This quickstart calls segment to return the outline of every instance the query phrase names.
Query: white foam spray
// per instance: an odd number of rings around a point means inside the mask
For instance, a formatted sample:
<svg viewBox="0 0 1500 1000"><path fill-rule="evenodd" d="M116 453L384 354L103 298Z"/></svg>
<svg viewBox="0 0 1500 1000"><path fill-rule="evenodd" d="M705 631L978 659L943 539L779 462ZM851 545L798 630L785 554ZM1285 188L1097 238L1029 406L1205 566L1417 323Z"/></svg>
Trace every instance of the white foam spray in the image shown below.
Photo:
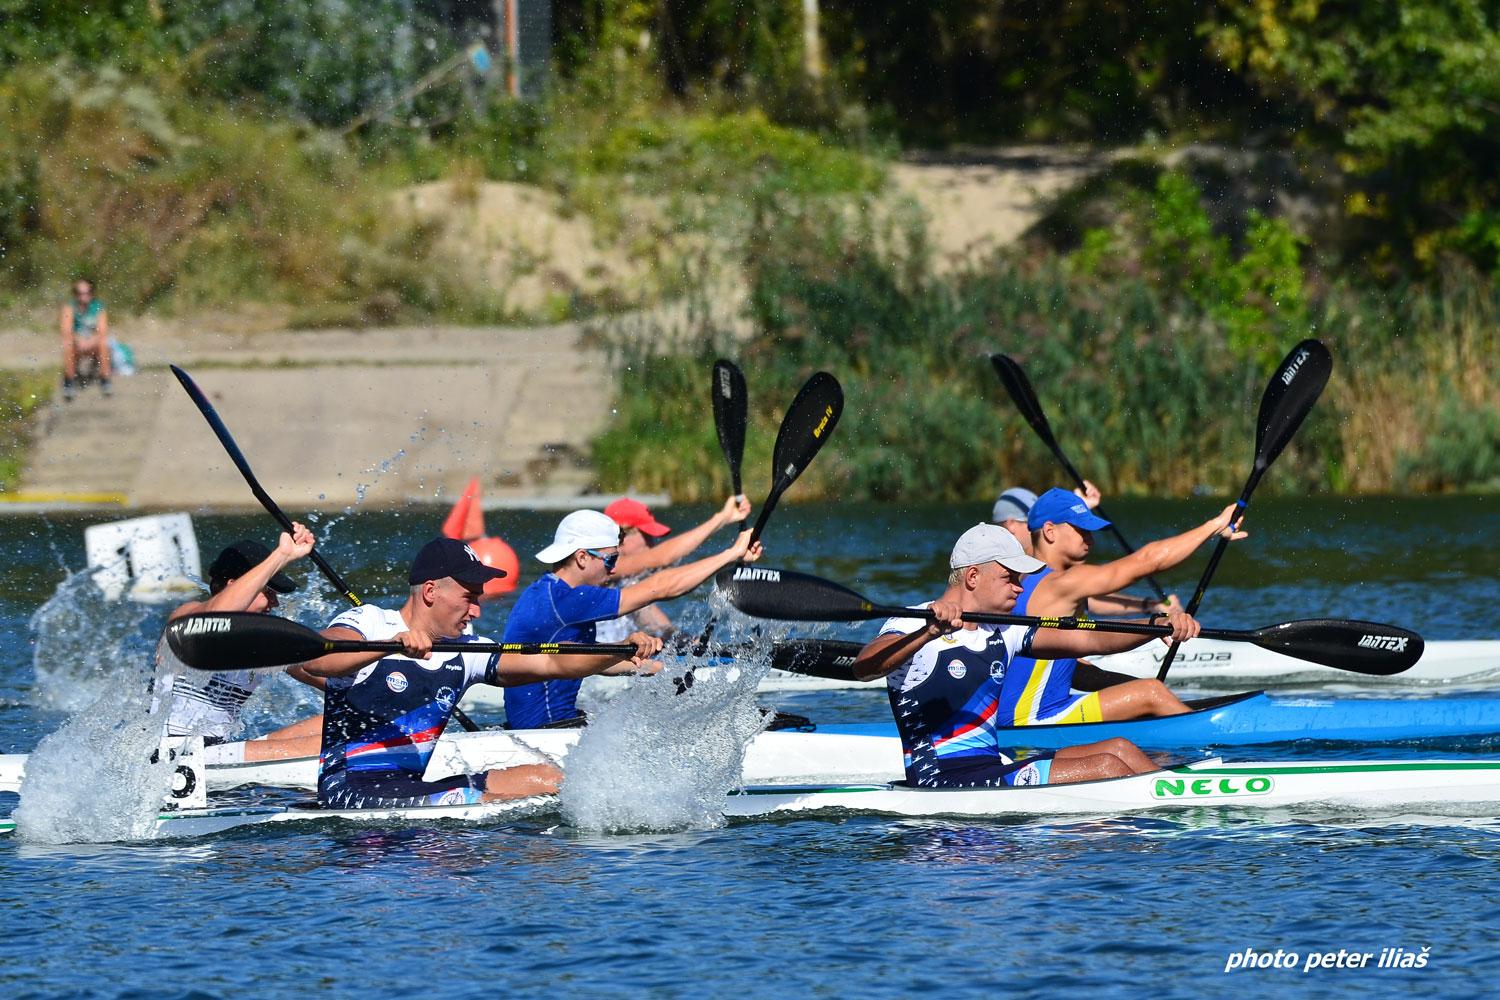
<svg viewBox="0 0 1500 1000"><path fill-rule="evenodd" d="M162 723L161 709L151 712L149 686L154 664L149 656L135 669L116 676L100 698L71 717L60 729L44 738L28 758L18 806L13 814L18 837L29 842L50 844L144 839L150 835L151 825L170 789L174 767L169 761L150 761L158 747Z"/></svg>
<svg viewBox="0 0 1500 1000"><path fill-rule="evenodd" d="M560 796L561 812L568 823L582 829L607 832L714 828L721 825L728 792L740 785L746 747L765 725L765 717L756 704L756 689L769 667L770 637L762 637L766 652L735 657L734 668L699 675L686 693L678 694L673 680L691 660L670 660L658 676L638 679L623 692L599 707L565 762L566 778ZM721 606L722 618L748 621ZM721 618L719 636L730 630ZM747 639L744 627L733 629Z"/></svg>

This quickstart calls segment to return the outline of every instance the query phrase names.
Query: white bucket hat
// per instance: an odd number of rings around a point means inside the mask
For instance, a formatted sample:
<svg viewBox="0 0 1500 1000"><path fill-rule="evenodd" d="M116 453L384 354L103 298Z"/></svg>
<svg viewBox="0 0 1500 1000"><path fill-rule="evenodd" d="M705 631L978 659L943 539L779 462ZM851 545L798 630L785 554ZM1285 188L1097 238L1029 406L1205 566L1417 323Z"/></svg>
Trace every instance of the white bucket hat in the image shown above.
<svg viewBox="0 0 1500 1000"><path fill-rule="evenodd" d="M553 543L535 554L537 560L548 565L555 565L581 549L613 547L619 545L620 527L616 522L601 512L590 510L579 510L571 513L564 517L556 529Z"/></svg>

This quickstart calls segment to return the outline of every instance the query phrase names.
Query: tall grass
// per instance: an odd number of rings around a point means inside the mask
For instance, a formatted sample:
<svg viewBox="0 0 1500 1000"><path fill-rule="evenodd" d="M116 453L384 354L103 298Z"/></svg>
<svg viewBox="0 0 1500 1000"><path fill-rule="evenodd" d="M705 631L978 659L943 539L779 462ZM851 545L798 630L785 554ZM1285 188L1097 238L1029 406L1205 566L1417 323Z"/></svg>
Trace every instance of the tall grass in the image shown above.
<svg viewBox="0 0 1500 1000"><path fill-rule="evenodd" d="M57 297L75 275L92 276L105 300L117 308L174 311L258 301L345 303L354 312L460 313L484 306L484 291L458 285L434 254L434 233L389 211L385 193L362 177L357 157L337 140L294 123L263 120L251 112L169 98L109 68L87 71L59 64L20 67L0 79L0 242L0 298L17 303Z"/></svg>
<svg viewBox="0 0 1500 1000"><path fill-rule="evenodd" d="M40 408L48 403L56 383L52 377L34 372L0 371L0 493L14 492L18 485L33 433L33 417Z"/></svg>
<svg viewBox="0 0 1500 1000"><path fill-rule="evenodd" d="M970 501L1018 484L1039 488L1061 481L1061 472L1002 390L985 355L1002 350L1022 362L1058 439L1083 473L1111 492L1162 495L1238 492L1251 463L1259 398L1279 356L1305 335L1321 337L1336 358L1333 380L1312 415L1265 480L1265 492L1407 491L1500 486L1497 345L1500 295L1486 277L1454 268L1439 288L1335 289L1317 299L1298 299L1294 324L1272 308L1197 287L1191 295L1144 272L1101 274L1066 256L1005 254L967 272L939 279L921 265L922 234L885 228L869 213L802 203L800 211L768 215L746 251L756 335L737 344L708 329L677 356L659 357L627 344L618 424L599 441L594 454L606 488L663 490L688 500L722 496L729 486L709 417L708 373L716 354L737 355L747 374L753 415L746 469L767 467L777 424L796 387L815 369L831 370L846 388L846 411L831 443L798 481L803 496ZM1267 257L1252 246L1224 268ZM1241 290L1255 283L1235 280L1224 287Z"/></svg>

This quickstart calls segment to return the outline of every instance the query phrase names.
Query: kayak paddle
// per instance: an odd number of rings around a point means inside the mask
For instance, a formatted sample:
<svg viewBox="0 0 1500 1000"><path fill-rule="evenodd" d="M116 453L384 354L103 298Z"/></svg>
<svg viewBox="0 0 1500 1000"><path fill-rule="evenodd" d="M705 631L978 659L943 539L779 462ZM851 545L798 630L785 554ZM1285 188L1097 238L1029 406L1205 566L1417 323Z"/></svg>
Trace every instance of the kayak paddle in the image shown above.
<svg viewBox="0 0 1500 1000"><path fill-rule="evenodd" d="M1023 417L1081 490L1085 488L1084 479L1062 450L1056 440L1031 384L1017 361L1004 354L990 354L990 361L1005 388ZM1136 550L1124 536L1112 518L1108 517L1101 505L1094 509L1099 517L1110 522L1108 529L1127 554L1133 554ZM1167 592L1149 575L1143 578L1164 604L1168 600Z"/></svg>
<svg viewBox="0 0 1500 1000"><path fill-rule="evenodd" d="M259 483L248 463L208 398L187 373L176 365L170 365L171 370L205 418L228 455L250 487L252 493L265 509L278 523L285 532L292 533L293 523ZM314 548L309 557L323 574L355 608L363 604L348 585Z"/></svg>
<svg viewBox="0 0 1500 1000"><path fill-rule="evenodd" d="M1286 356L1271 378L1263 395L1257 419L1255 454L1251 471L1237 503L1239 517L1231 517L1231 526L1243 515L1253 491L1268 468L1289 442L1312 409L1331 375L1332 359L1326 347L1316 340L1309 339L1301 342ZM1196 614L1208 585L1230 541L1229 535L1221 535L1195 591L1185 610L1190 614ZM1173 642L1162 662L1156 679L1164 681L1181 643Z"/></svg>
<svg viewBox="0 0 1500 1000"><path fill-rule="evenodd" d="M739 367L731 361L721 359L715 363L713 370L712 405L718 438L731 474L734 496L742 497L741 467L747 426L747 393L745 377Z"/></svg>
<svg viewBox="0 0 1500 1000"><path fill-rule="evenodd" d="M1272 625L1253 630L1203 629L1202 638L1246 642L1306 661L1358 673L1381 676L1398 673L1418 662L1425 644L1417 633L1386 624L1340 619L1310 619ZM893 617L933 619L931 610L878 605L846 587L805 573L751 566L726 567L716 575L715 585L738 610L755 617L797 621L851 621ZM1118 621L967 612L962 619L975 623L1017 625L1063 630L1082 630L1168 637L1173 633L1169 626Z"/></svg>
<svg viewBox="0 0 1500 1000"><path fill-rule="evenodd" d="M770 514L783 494L793 483L816 455L831 434L841 415L844 400L840 385L832 375L821 371L814 374L799 391L789 408L779 430L773 452L773 480L771 488L751 535L751 546L759 539Z"/></svg>
<svg viewBox="0 0 1500 1000"><path fill-rule="evenodd" d="M214 407L192 378L178 366L170 365L170 369L203 415L228 455L251 488L252 493L283 530L290 533L294 530L292 522L261 485ZM328 581L356 608L364 604L343 579L314 548L308 555ZM455 707L452 715L465 730L473 732L481 728L461 710Z"/></svg>
<svg viewBox="0 0 1500 1000"><path fill-rule="evenodd" d="M173 654L187 666L204 671L250 670L304 662L332 653L365 652L403 653L401 644L391 641L334 640L291 620L261 613L243 612L214 612L182 616L166 627L166 637ZM470 641L442 641L433 643L433 652L549 654L554 655L603 655L633 657L638 649L630 644L487 643Z"/></svg>

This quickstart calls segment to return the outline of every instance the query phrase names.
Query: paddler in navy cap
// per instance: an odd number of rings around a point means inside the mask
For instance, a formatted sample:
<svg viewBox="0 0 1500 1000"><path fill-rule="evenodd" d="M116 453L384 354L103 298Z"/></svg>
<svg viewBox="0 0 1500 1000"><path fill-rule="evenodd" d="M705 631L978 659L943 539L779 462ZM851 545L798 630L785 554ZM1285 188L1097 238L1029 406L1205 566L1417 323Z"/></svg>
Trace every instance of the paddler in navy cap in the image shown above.
<svg viewBox="0 0 1500 1000"><path fill-rule="evenodd" d="M1225 534L1235 540L1248 536L1231 523L1238 506L1230 504L1214 518L1182 534L1148 543L1132 554L1102 565L1086 564L1095 531L1110 526L1073 493L1055 488L1040 496L1028 514L1035 556L1046 565L1026 579L1015 613L1049 617L1079 617L1171 612L1180 609L1174 596L1166 603L1117 593L1145 577L1177 566L1206 541ZM1078 662L1075 658L1037 659L1020 656L1012 666L1002 706L1005 725L1108 721L1180 714L1190 709L1159 681L1097 671L1090 687L1102 682L1109 685L1082 695L1072 694Z"/></svg>
<svg viewBox="0 0 1500 1000"><path fill-rule="evenodd" d="M238 736L240 713L253 692L270 674L264 671L187 672L165 674L156 687L157 698L171 698L164 729L164 737L185 737L197 732L209 748L205 759L212 764L318 755L320 743L321 717L306 719L255 740L218 746ZM279 606L278 595L290 594L298 584L281 570L306 556L314 548L315 538L307 528L294 522L291 533L283 532L274 551L251 539L242 539L226 546L209 567L210 598L181 605L170 614L169 622L185 615L212 612L270 613ZM288 674L321 690L323 683L294 665L285 669Z"/></svg>
<svg viewBox="0 0 1500 1000"><path fill-rule="evenodd" d="M479 683L504 686L607 673L656 672L661 664L644 660L661 648L660 640L638 633L630 637L635 656L579 655L549 656L502 652L491 639L465 634L466 626L480 615L479 601L485 584L505 573L485 565L469 546L453 538L437 538L423 547L410 565L408 599L397 612L366 604L341 613L322 634L325 638L398 642L405 652L388 654L366 652L330 654L302 664L309 673L329 678L325 696L323 746L319 772L319 801L335 808L396 808L436 804L460 804L549 794L558 791L563 772L548 762L427 780L425 773L433 751L466 688ZM432 654L432 644L439 640L472 643L473 652Z"/></svg>

